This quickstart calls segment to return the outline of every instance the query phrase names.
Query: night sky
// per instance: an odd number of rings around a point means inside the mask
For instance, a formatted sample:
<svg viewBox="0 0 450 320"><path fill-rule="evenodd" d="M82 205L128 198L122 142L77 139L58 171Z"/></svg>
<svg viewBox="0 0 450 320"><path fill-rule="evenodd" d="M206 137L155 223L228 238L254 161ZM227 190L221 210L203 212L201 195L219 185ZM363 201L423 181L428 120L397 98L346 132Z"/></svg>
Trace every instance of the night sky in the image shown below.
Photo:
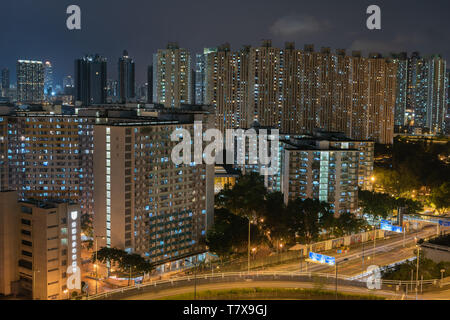
<svg viewBox="0 0 450 320"><path fill-rule="evenodd" d="M15 82L15 64L17 59L49 60L53 63L55 82L61 85L63 76L73 75L74 59L89 53L98 53L108 58L108 78L117 79L117 59L125 48L136 62L137 83L142 85L146 77L146 68L152 61L152 54L159 48L165 48L168 41L177 41L181 47L189 48L193 54L201 52L203 47L212 47L228 41L235 50L245 44L258 45L262 39L272 39L274 45L283 46L285 41L295 41L297 48L303 48L304 43L313 43L317 51L322 46L352 50L373 51L387 53L394 51L418 51L424 54L440 53L449 61L450 55L449 26L450 0L309 0L221 0L156 0L124 0L2 0L0 6L0 68L7 66L11 73L11 80ZM82 31L69 31L66 27L66 7L72 4L80 5L82 14ZM380 5L382 12L382 31L371 31L366 28L366 8L372 4Z"/></svg>

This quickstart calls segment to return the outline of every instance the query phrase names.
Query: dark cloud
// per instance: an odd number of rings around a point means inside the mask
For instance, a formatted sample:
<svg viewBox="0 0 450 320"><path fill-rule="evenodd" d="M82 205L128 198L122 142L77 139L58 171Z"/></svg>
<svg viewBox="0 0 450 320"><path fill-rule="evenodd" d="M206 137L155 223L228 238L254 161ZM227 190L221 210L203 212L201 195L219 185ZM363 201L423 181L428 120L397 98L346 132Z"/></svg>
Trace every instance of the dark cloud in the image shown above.
<svg viewBox="0 0 450 320"><path fill-rule="evenodd" d="M270 28L270 32L275 36L288 37L295 37L305 35L309 35L315 33L321 32L329 28L329 23L326 21L321 21L314 16L300 15L290 15L279 18L275 21Z"/></svg>

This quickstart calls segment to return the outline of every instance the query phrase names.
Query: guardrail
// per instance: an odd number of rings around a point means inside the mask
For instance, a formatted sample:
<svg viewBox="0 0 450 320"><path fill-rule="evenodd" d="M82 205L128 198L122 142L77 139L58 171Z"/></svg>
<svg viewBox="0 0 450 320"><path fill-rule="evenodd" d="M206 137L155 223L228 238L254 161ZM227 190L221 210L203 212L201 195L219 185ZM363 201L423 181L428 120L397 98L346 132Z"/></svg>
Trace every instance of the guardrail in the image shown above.
<svg viewBox="0 0 450 320"><path fill-rule="evenodd" d="M88 300L111 299L118 299L126 297L169 288L172 287L192 286L195 280L198 284L221 282L228 282L241 281L245 279L267 281L279 280L284 281L313 282L317 281L322 282L334 283L336 279L335 275L327 273L301 272L280 272L257 271L253 272L233 272L197 275L197 277L191 276L186 276L175 278L162 280L152 281L148 283L125 287L101 293L87 297ZM355 280L348 276L340 275L338 277L339 285L343 285L361 287L366 287L366 280ZM417 285L416 281L381 280L381 286L385 285L388 287L396 286ZM440 284L440 280L424 280L421 285L433 285Z"/></svg>

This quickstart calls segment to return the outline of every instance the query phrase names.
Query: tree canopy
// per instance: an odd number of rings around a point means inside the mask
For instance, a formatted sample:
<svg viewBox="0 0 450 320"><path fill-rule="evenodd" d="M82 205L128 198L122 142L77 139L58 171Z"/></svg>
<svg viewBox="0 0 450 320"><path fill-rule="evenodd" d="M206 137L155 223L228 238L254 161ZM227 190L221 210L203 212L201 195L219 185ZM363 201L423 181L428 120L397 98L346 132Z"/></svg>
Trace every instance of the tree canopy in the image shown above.
<svg viewBox="0 0 450 320"><path fill-rule="evenodd" d="M123 273L128 273L131 267L133 272L138 273L146 273L151 272L153 268L150 263L138 254L131 254L123 250L115 248L102 247L101 249L97 251L97 257L99 262L105 263L110 262L118 267ZM95 264L96 253L94 252L92 256L92 260Z"/></svg>

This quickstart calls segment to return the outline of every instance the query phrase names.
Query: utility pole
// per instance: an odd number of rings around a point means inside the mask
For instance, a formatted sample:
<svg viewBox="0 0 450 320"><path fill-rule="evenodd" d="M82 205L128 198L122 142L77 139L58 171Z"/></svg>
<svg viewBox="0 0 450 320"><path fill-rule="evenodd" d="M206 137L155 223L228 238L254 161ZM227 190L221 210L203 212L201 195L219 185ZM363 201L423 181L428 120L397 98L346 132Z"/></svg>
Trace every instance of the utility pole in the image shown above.
<svg viewBox="0 0 450 320"><path fill-rule="evenodd" d="M416 301L418 297L418 290L419 276L418 278L419 271L419 267L420 247L417 245L416 244L417 250L417 259L416 276Z"/></svg>
<svg viewBox="0 0 450 320"><path fill-rule="evenodd" d="M197 262L194 267L194 300L196 300L196 293L197 289L196 291L197 283L197 272L198 262Z"/></svg>
<svg viewBox="0 0 450 320"><path fill-rule="evenodd" d="M373 259L372 263L375 263L375 259L376 247L376 227L374 224L374 248L373 255Z"/></svg>
<svg viewBox="0 0 450 320"><path fill-rule="evenodd" d="M248 273L250 273L250 245L251 247L250 239L251 225L251 221L249 217L248 230Z"/></svg>
<svg viewBox="0 0 450 320"><path fill-rule="evenodd" d="M128 286L130 286L132 273L131 268L131 264L129 267L129 275Z"/></svg>
<svg viewBox="0 0 450 320"><path fill-rule="evenodd" d="M338 297L338 293L337 295L338 289L338 263L336 260L335 265L335 298L337 301ZM346 258L339 262L343 262L348 260L348 258Z"/></svg>
<svg viewBox="0 0 450 320"><path fill-rule="evenodd" d="M362 241L362 268L364 271L364 241Z"/></svg>

